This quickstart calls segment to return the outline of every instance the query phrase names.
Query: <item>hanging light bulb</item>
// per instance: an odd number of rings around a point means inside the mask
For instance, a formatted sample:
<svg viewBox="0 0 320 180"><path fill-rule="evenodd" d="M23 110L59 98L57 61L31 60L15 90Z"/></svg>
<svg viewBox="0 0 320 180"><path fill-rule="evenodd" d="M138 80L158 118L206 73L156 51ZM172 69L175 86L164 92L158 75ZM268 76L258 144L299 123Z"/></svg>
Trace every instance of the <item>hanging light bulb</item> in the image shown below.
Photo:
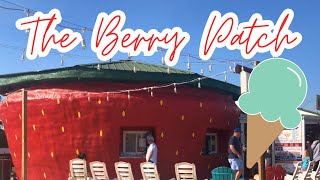
<svg viewBox="0 0 320 180"><path fill-rule="evenodd" d="M82 48L85 49L86 47L86 42L84 38L83 38L81 42Z"/></svg>
<svg viewBox="0 0 320 180"><path fill-rule="evenodd" d="M130 91L128 89L128 99L130 99Z"/></svg>
<svg viewBox="0 0 320 180"><path fill-rule="evenodd" d="M174 92L177 93L176 83L174 83Z"/></svg>
<svg viewBox="0 0 320 180"><path fill-rule="evenodd" d="M29 17L31 13L32 12L28 9L26 9L25 12L27 17Z"/></svg>
<svg viewBox="0 0 320 180"><path fill-rule="evenodd" d="M23 12L25 12L27 17L29 17L31 13L32 12L28 9L27 9ZM30 32L30 28L29 28L24 31L29 34Z"/></svg>
<svg viewBox="0 0 320 180"><path fill-rule="evenodd" d="M107 101L109 101L109 92L107 92Z"/></svg>
<svg viewBox="0 0 320 180"><path fill-rule="evenodd" d="M24 56L25 50L25 49L22 50L21 61L24 61L25 59L25 54Z"/></svg>
<svg viewBox="0 0 320 180"><path fill-rule="evenodd" d="M82 29L82 33L83 35L86 31L87 30L86 27L83 27Z"/></svg>
<svg viewBox="0 0 320 180"><path fill-rule="evenodd" d="M135 64L137 62L134 62L133 72L136 73L136 69Z"/></svg>
<svg viewBox="0 0 320 180"><path fill-rule="evenodd" d="M25 59L24 54L22 54L21 59L21 61L24 61Z"/></svg>
<svg viewBox="0 0 320 180"><path fill-rule="evenodd" d="M223 72L225 73L225 76L224 81L227 82L227 71Z"/></svg>
<svg viewBox="0 0 320 180"><path fill-rule="evenodd" d="M191 67L190 64L190 54L188 54L188 60L187 67L190 72Z"/></svg>
<svg viewBox="0 0 320 180"><path fill-rule="evenodd" d="M244 71L244 66L243 68L244 61L242 59L241 67L242 65L241 70L242 71Z"/></svg>
<svg viewBox="0 0 320 180"><path fill-rule="evenodd" d="M97 66L97 70L101 70L101 65L99 63Z"/></svg>
<svg viewBox="0 0 320 180"><path fill-rule="evenodd" d="M212 70L212 65L210 63L209 67L209 71L211 74Z"/></svg>
<svg viewBox="0 0 320 180"><path fill-rule="evenodd" d="M61 62L61 66L64 66L64 61L63 56L65 55L61 54L60 55L61 59L60 64Z"/></svg>
<svg viewBox="0 0 320 180"><path fill-rule="evenodd" d="M201 78L198 78L198 88L201 88L201 83L200 82Z"/></svg>
<svg viewBox="0 0 320 180"><path fill-rule="evenodd" d="M81 45L84 50L86 47L86 43L85 39L83 38L81 42ZM83 35L82 36L84 37L84 33L86 32L86 28L82 28L82 33Z"/></svg>
<svg viewBox="0 0 320 180"><path fill-rule="evenodd" d="M165 65L165 60L163 55L162 58L162 65Z"/></svg>
<svg viewBox="0 0 320 180"><path fill-rule="evenodd" d="M153 88L150 88L150 94L152 98L153 96L153 90L152 92Z"/></svg>

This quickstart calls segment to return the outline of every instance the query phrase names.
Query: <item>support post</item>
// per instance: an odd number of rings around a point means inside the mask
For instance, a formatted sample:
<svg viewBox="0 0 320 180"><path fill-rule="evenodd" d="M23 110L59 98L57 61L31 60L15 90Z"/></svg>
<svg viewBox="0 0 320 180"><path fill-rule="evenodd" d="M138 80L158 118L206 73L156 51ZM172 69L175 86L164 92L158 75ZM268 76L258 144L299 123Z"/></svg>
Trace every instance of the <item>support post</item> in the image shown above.
<svg viewBox="0 0 320 180"><path fill-rule="evenodd" d="M23 180L27 180L27 144L27 91L24 89L22 89L22 154L21 171L21 179Z"/></svg>
<svg viewBox="0 0 320 180"><path fill-rule="evenodd" d="M264 154L263 154L258 161L258 168L259 176L259 180L265 180L265 159Z"/></svg>

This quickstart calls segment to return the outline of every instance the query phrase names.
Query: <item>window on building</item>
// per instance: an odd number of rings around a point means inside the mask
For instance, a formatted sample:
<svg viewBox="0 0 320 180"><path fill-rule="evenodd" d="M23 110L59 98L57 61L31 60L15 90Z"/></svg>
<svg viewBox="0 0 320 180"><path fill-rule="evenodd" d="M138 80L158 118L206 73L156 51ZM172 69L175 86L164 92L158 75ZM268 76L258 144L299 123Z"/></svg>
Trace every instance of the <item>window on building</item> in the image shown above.
<svg viewBox="0 0 320 180"><path fill-rule="evenodd" d="M122 157L143 157L145 153L147 148L147 144L146 137L149 132L147 131L123 131L122 150L121 154L119 155Z"/></svg>
<svg viewBox="0 0 320 180"><path fill-rule="evenodd" d="M206 133L204 145L202 152L203 155L210 155L218 153L218 149L217 145L218 147L217 137L217 133Z"/></svg>

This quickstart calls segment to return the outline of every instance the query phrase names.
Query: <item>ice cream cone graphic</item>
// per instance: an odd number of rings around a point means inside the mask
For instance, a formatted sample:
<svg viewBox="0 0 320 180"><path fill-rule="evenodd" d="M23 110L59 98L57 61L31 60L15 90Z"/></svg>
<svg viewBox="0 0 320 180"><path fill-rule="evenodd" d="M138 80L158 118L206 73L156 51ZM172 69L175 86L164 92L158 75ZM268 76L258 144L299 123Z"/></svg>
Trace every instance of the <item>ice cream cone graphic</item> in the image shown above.
<svg viewBox="0 0 320 180"><path fill-rule="evenodd" d="M268 122L264 120L261 116L262 115L256 114L258 115L248 115L247 118L247 159L246 166L251 169L254 165L270 145L282 131L284 128L279 121L273 122ZM256 136L264 132L268 134L265 136Z"/></svg>
<svg viewBox="0 0 320 180"><path fill-rule="evenodd" d="M264 61L254 68L249 78L248 87L248 92L242 94L236 103L242 111L247 114L247 167L252 168L280 133L285 129L291 129L295 128L300 124L301 116L297 109L302 103L305 98L307 91L307 83L306 78L302 70L295 64L289 60L278 58L273 58Z"/></svg>

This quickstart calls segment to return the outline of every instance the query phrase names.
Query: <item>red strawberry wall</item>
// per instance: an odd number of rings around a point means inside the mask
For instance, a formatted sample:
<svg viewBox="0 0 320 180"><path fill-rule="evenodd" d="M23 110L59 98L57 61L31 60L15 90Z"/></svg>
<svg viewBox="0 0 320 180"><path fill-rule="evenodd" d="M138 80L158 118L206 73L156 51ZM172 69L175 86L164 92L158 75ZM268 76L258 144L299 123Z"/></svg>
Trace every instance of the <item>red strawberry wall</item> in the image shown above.
<svg viewBox="0 0 320 180"><path fill-rule="evenodd" d="M174 177L174 163L185 161L195 163L197 171L198 179L210 178L210 172L213 168L223 165L227 165L227 141L237 123L240 111L236 106L230 95L226 95L210 90L178 86L176 95L172 87L152 90L155 97L151 97L149 91L130 92L130 100L127 93L117 94L108 94L109 102L106 93L101 92L149 86L152 84L124 83L81 82L63 84L45 85L34 87L28 91L28 179L35 180L46 179L53 180L68 179L68 160L75 158L78 152L83 152L87 154L88 162L98 160L106 163L108 173L110 178L115 178L114 163L118 161L131 162L135 179L141 179L139 165L145 158L118 158L121 150L122 129L132 129L148 128L153 130L158 148L158 169L162 180ZM5 126L11 153L16 170L19 177L21 173L21 92L13 92L0 105L0 116ZM200 154L204 143L205 133L209 130L218 133L218 154L211 156L205 156Z"/></svg>

